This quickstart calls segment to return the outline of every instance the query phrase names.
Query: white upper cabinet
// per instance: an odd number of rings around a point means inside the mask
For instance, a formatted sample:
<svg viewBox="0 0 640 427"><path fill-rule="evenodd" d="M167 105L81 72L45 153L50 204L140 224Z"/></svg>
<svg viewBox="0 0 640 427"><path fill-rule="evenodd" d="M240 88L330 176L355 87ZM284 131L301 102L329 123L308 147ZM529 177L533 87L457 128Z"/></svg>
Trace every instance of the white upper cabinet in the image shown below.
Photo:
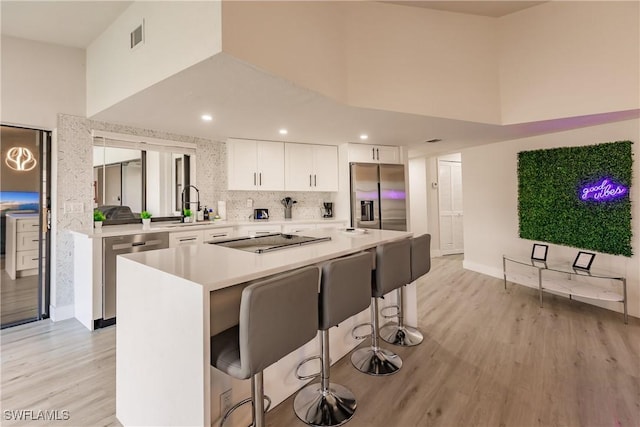
<svg viewBox="0 0 640 427"><path fill-rule="evenodd" d="M232 139L228 139L227 144L228 176L228 190L237 190L280 191L284 190L284 143L278 142Z"/></svg>
<svg viewBox="0 0 640 427"><path fill-rule="evenodd" d="M348 152L349 158L349 162L376 163L398 164L401 163L399 148L394 146L355 144L349 144Z"/></svg>
<svg viewBox="0 0 640 427"><path fill-rule="evenodd" d="M338 151L336 146L329 146L305 144L285 143L285 189L288 191L316 191L333 192L338 191Z"/></svg>

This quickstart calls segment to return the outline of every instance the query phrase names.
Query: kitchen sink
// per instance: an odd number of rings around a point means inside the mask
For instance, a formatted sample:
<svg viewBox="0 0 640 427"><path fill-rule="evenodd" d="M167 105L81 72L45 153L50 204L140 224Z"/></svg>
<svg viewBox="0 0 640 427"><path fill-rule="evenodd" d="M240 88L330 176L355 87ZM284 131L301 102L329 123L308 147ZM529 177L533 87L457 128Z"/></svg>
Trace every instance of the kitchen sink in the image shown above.
<svg viewBox="0 0 640 427"><path fill-rule="evenodd" d="M331 240L331 237L313 237L289 234L276 233L250 237L244 237L212 242L209 243L254 253L263 253L305 245L309 244L322 242Z"/></svg>

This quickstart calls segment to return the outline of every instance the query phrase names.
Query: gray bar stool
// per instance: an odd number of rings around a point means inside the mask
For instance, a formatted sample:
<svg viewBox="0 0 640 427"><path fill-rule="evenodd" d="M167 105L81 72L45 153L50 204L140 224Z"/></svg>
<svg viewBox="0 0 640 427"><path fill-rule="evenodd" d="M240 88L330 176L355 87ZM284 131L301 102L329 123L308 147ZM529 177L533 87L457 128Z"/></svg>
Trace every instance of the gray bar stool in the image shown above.
<svg viewBox="0 0 640 427"><path fill-rule="evenodd" d="M320 382L309 384L299 391L294 400L294 409L297 416L307 424L315 426L338 426L347 422L354 414L356 407L356 398L350 390L341 385L330 382L329 329L343 321L367 308L370 304L372 257L370 253L361 253L327 262L322 269L320 292L318 303L319 307L319 322L321 355L308 358L301 362L298 367L310 360L319 358L321 362ZM304 377L296 374L301 379L313 378L318 374Z"/></svg>
<svg viewBox="0 0 640 427"><path fill-rule="evenodd" d="M371 347L356 350L351 357L352 364L360 371L371 375L389 375L398 371L402 365L402 360L398 355L388 350L379 347L378 298L410 282L410 239L386 243L376 248L376 265L371 286L372 303L371 308ZM355 338L364 338L364 336L356 336L355 331L361 324L354 328L353 333Z"/></svg>
<svg viewBox="0 0 640 427"><path fill-rule="evenodd" d="M232 412L243 404L252 402L252 414L253 426L261 427L265 425L264 412L269 409L264 407L263 370L316 336L318 327L318 316L317 295L319 279L319 268L314 266L300 269L290 273L282 274L247 286L242 292L240 308L239 324L211 337L211 364L218 369L238 379L251 379L252 396L236 404L225 413L220 423L221 427Z"/></svg>
<svg viewBox="0 0 640 427"><path fill-rule="evenodd" d="M423 340L423 335L418 329L404 324L404 296L403 294L404 286L398 288L397 295L398 305L386 308L394 308L398 311L392 315L384 315L384 308L380 313L386 318L390 318L397 317L397 322L389 322L380 328L380 337L385 341L392 344L402 346L414 346L420 344ZM430 247L431 235L427 234L411 239L411 283L430 271L431 266Z"/></svg>

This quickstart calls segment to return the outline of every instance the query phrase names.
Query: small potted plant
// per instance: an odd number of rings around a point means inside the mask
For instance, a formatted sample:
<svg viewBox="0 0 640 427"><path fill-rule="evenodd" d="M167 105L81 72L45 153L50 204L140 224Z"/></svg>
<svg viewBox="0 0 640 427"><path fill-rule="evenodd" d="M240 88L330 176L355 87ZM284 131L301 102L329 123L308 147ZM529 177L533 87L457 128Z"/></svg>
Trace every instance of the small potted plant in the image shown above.
<svg viewBox="0 0 640 427"><path fill-rule="evenodd" d="M150 225L152 214L149 212L145 210L146 211L142 211L140 215L142 220L143 227L144 231L150 229Z"/></svg>
<svg viewBox="0 0 640 427"><path fill-rule="evenodd" d="M106 218L103 212L99 210L95 209L93 213L94 222L94 226L96 230L97 231L101 231L103 223L103 222Z"/></svg>
<svg viewBox="0 0 640 427"><path fill-rule="evenodd" d="M191 217L192 213L191 209L184 209L183 212L183 218L184 216L183 222L187 223L191 222L192 218Z"/></svg>

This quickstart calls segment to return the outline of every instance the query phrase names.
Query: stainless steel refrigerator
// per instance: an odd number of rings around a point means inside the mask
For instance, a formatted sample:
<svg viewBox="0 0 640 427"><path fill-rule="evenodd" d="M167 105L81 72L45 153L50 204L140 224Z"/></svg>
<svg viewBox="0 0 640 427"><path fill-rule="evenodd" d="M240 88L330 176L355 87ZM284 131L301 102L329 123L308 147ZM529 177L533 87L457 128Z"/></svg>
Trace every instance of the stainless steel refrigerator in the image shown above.
<svg viewBox="0 0 640 427"><path fill-rule="evenodd" d="M405 170L405 165L387 164L350 163L351 189L351 226L357 228L407 231L406 207Z"/></svg>

